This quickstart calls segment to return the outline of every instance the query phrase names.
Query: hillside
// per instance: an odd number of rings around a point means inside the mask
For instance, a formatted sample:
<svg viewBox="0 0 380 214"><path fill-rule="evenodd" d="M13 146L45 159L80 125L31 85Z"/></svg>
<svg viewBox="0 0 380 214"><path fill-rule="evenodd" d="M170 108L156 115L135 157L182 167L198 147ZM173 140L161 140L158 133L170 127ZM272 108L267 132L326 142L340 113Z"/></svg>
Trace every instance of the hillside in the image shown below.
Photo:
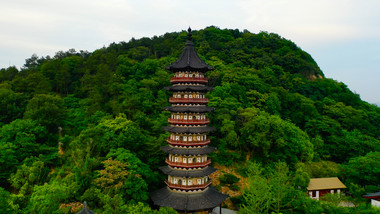
<svg viewBox="0 0 380 214"><path fill-rule="evenodd" d="M162 110L171 94L163 88L169 85L170 74L164 68L175 61L183 49L186 33L182 31L149 38L133 39L128 42L115 43L92 52L70 50L66 52L60 51L54 56L39 57L35 55L27 59L23 68L8 67L0 70L0 213L75 213L82 202L87 201L90 208L98 213L176 213L170 209L151 210L148 193L163 186L165 177L157 168L164 164L165 155L160 149L169 135L160 128L166 124L169 113ZM195 47L201 58L216 69L207 73L210 85L215 89L208 93L209 105L217 109L208 116L217 131L212 134L212 145L219 149L212 157L214 163L229 171L221 172L217 188L233 190L239 193L228 202L243 213L265 212L305 213L351 213L358 210L376 213L359 196L366 191L379 191L380 165L380 108L363 101L343 83L326 78L312 57L292 42L276 34L264 32L255 34L245 31L209 27L192 33ZM349 188L352 197L345 199L355 202L355 208L342 208L333 203L327 205L307 198L303 192L310 177L325 177L338 176ZM261 201L269 201L270 194L278 196L274 204L270 203L260 211L256 206ZM252 198L255 192L254 186L265 186L263 198Z"/></svg>

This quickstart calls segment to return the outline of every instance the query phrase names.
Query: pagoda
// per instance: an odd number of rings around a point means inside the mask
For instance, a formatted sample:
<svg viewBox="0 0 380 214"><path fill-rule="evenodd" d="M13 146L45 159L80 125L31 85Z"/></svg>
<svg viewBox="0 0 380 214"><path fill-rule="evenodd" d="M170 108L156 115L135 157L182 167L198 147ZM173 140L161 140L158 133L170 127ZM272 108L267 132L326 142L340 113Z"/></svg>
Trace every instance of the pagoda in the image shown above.
<svg viewBox="0 0 380 214"><path fill-rule="evenodd" d="M164 108L172 114L168 120L170 125L163 128L164 130L169 132L170 136L167 140L168 145L161 148L168 154L165 161L168 165L160 168L168 177L165 181L167 186L152 193L151 197L155 205L162 206L172 207L180 213L193 213L202 214L211 213L213 209L221 204L229 196L221 193L211 186L210 174L217 170L210 166L211 162L207 155L216 149L208 145L211 142L207 134L216 128L208 127L209 121L205 114L215 109L207 106L208 100L205 96L206 92L213 89L207 86L208 80L205 76L206 72L214 69L201 60L195 50L192 40L191 28L189 28L185 47L181 55L178 60L166 68L175 74L170 81L172 85L166 89L173 92L173 97L169 98L171 106Z"/></svg>

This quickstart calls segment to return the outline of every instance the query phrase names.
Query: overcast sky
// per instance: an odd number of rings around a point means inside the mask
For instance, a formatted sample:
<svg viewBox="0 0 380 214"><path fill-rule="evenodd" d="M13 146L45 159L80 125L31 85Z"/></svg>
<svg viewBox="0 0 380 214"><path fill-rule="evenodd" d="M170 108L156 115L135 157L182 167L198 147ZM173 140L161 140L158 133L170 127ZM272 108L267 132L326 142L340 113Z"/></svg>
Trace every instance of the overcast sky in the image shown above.
<svg viewBox="0 0 380 214"><path fill-rule="evenodd" d="M70 49L93 51L114 42L129 41L132 37L136 38L157 36L170 32L186 30L190 25L192 29L198 30L212 25L222 28L248 30L253 33L263 31L274 32L294 42L313 57L327 77L343 82L353 91L359 94L363 100L373 103L380 103L380 19L380 0L227 0L106 0L2 0L0 10L0 67L4 68L13 65L20 67L25 63L25 59L35 53L39 56L52 56L60 50L66 51Z"/></svg>

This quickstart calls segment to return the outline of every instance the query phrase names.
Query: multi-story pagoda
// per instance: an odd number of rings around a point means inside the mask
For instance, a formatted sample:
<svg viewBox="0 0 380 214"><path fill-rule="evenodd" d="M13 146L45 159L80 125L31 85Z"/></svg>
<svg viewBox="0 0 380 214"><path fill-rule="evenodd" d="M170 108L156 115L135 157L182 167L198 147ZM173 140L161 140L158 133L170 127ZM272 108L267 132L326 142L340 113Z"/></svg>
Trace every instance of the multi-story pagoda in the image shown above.
<svg viewBox="0 0 380 214"><path fill-rule="evenodd" d="M170 81L172 86L165 88L173 92L173 97L169 98L170 106L164 109L171 112L171 116L168 120L170 126L164 127L164 130L170 132L170 137L167 139L168 145L161 148L168 154L165 162L169 165L159 168L168 176L165 182L168 187L155 191L150 195L155 205L172 207L180 213L197 213L202 214L211 213L212 209L220 205L229 196L219 192L211 185L210 174L217 170L210 166L211 162L207 155L214 151L214 147L208 146L210 140L207 135L215 129L208 126L209 120L205 115L214 109L207 106L208 100L204 95L213 88L206 86L208 80L205 76L206 72L214 69L201 60L195 51L192 39L191 29L189 27L187 41L184 50L178 60L165 69L175 73Z"/></svg>

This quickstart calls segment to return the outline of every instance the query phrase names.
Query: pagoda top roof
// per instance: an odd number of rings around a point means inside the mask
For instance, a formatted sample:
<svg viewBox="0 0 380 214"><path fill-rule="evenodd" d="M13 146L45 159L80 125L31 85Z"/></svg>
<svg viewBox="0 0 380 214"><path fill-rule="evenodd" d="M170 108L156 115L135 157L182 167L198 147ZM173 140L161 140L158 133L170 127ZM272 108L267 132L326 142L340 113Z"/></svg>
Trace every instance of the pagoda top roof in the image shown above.
<svg viewBox="0 0 380 214"><path fill-rule="evenodd" d="M193 71L202 71L206 72L207 71L214 70L214 68L208 65L202 60L200 58L196 52L194 46L192 39L191 29L189 26L188 32L187 39L184 50L176 62L172 63L170 66L166 67L167 70L176 71L192 70Z"/></svg>
<svg viewBox="0 0 380 214"><path fill-rule="evenodd" d="M205 190L200 192L187 193L183 193L170 190L168 187L166 187L151 193L151 197L155 205L172 207L173 209L181 211L194 211L201 210L210 209L214 208L218 206L225 200L230 196L219 192L213 187L209 187Z"/></svg>

